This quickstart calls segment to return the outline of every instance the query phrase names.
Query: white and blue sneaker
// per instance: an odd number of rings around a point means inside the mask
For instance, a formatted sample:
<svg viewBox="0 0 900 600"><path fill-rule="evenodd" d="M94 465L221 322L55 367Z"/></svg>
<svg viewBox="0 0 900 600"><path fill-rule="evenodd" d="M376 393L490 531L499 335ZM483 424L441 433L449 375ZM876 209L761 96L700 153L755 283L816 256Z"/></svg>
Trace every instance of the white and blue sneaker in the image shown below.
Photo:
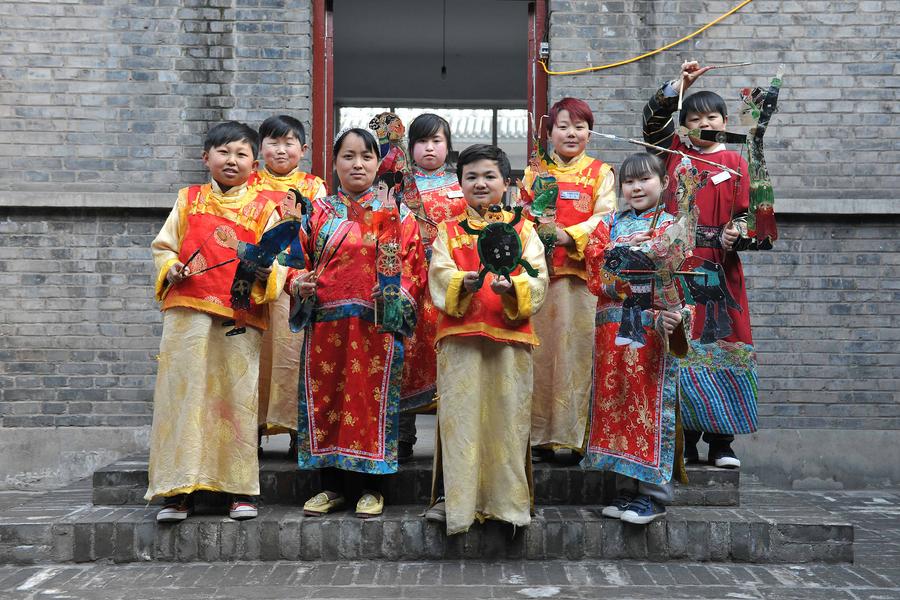
<svg viewBox="0 0 900 600"><path fill-rule="evenodd" d="M601 512L602 516L612 518L620 518L622 514L634 499L636 495L632 492L628 491L622 491L612 502L611 504L604 507Z"/></svg>
<svg viewBox="0 0 900 600"><path fill-rule="evenodd" d="M666 515L666 507L647 495L639 495L631 502L621 514L620 519L629 523L642 525L647 524L657 519Z"/></svg>

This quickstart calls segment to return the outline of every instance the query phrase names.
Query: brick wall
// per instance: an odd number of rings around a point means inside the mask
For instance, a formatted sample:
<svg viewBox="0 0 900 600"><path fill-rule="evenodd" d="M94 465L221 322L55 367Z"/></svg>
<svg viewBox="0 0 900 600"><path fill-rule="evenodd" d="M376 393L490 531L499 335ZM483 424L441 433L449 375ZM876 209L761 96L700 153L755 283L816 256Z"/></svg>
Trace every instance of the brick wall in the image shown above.
<svg viewBox="0 0 900 600"><path fill-rule="evenodd" d="M211 123L229 119L249 121L253 126L274 112L288 111L304 122L309 122L310 9L307 2L296 0L69 0L0 2L0 154L0 190L58 190L61 183L70 191L110 191L131 189L136 180L152 191L170 191L203 175L199 161L202 140Z"/></svg>
<svg viewBox="0 0 900 600"><path fill-rule="evenodd" d="M149 243L165 217L164 204L177 187L202 178L199 144L210 123L234 117L255 124L270 113L286 111L309 123L310 8L307 0L58 0L50 2L8 0L0 4L0 214L0 428L147 426L149 420L161 318L152 299ZM638 111L655 85L676 75L681 56L717 63L755 61L753 66L707 74L698 86L725 92L734 111L738 87L766 84L780 61L788 66L780 110L766 141L778 196L797 211L779 216L782 239L774 252L745 255L755 336L761 362L762 426L781 429L900 430L898 280L897 213L853 218L807 215L857 199L860 206L888 206L900 181L896 98L900 2L758 1L675 51L618 69L583 76L550 78L551 101L568 94L586 98L596 111L598 128L622 135L639 136ZM568 69L630 57L674 40L734 6L737 0L624 0L613 2L550 0L551 68ZM47 208L61 191L121 208L64 210ZM592 145L592 152L615 164L634 148L605 142ZM113 194L137 189L153 202Z"/></svg>
<svg viewBox="0 0 900 600"><path fill-rule="evenodd" d="M677 77L681 60L695 59L704 64L754 62L752 66L711 71L690 89L709 89L724 95L733 116L739 106L738 90L745 86L766 86L781 62L787 67L778 111L766 140L768 160L777 191L781 198L893 198L900 183L900 146L894 144L900 124L897 100L900 23L900 1L782 1L758 0L689 41L659 55L623 67L576 76L550 77L551 102L569 94L587 100L595 111L598 129L621 135L640 137L640 108L658 84ZM559 71L606 64L630 58L679 39L737 5L739 0L634 0L606 1L550 0L551 69ZM617 165L632 148L603 141L592 144L595 151Z"/></svg>

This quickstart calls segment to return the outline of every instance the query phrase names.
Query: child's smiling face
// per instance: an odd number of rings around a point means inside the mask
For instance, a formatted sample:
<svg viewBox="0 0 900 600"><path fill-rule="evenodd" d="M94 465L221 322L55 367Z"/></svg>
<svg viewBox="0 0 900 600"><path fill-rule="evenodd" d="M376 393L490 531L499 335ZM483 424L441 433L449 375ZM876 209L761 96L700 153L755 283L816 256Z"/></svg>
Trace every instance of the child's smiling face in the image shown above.
<svg viewBox="0 0 900 600"><path fill-rule="evenodd" d="M203 163L209 170L212 177L219 185L224 192L231 188L245 183L258 164L255 158L252 145L247 140L240 140L213 147L203 153Z"/></svg>
<svg viewBox="0 0 900 600"><path fill-rule="evenodd" d="M587 122L583 120L573 120L568 110L560 110L557 114L556 119L550 132L550 138L555 152L561 157L567 160L574 158L584 152L589 138L589 127Z"/></svg>
<svg viewBox="0 0 900 600"><path fill-rule="evenodd" d="M489 159L483 159L464 165L460 184L465 198L469 206L483 214L490 205L500 203L507 188L507 182L504 180L497 162Z"/></svg>
<svg viewBox="0 0 900 600"><path fill-rule="evenodd" d="M727 123L727 118L717 111L709 111L707 112L691 112L686 115L684 125L690 130L695 129L706 130L725 131ZM690 137L691 142L699 148L709 148L717 145L717 142Z"/></svg>
<svg viewBox="0 0 900 600"><path fill-rule="evenodd" d="M281 137L267 137L262 140L261 149L261 155L267 169L277 175L285 175L296 169L299 163L308 147L300 142L292 131Z"/></svg>
<svg viewBox="0 0 900 600"><path fill-rule="evenodd" d="M624 201L632 208L639 213L651 208L657 204L662 194L668 179L667 178L662 182L657 174L648 171L640 175L633 177L624 178L621 183L621 190Z"/></svg>

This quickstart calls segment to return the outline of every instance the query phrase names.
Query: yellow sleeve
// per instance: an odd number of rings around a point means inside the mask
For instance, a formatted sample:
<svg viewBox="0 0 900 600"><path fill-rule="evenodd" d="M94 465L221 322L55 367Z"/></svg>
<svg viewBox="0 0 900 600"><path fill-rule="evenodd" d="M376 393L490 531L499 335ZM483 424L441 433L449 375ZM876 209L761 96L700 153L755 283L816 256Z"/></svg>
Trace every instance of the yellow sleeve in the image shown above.
<svg viewBox="0 0 900 600"><path fill-rule="evenodd" d="M159 303L165 298L170 286L166 278L168 272L172 265L179 262L179 255L186 227L186 222L182 213L187 201L187 188L179 192L178 200L168 216L163 226L151 244L151 250L157 274L155 284L155 298Z"/></svg>
<svg viewBox="0 0 900 600"><path fill-rule="evenodd" d="M277 259L273 262L271 272L265 283L255 279L251 292L251 297L254 303L259 304L263 304L271 302L277 299L283 289L289 270L288 268L280 264ZM273 211L266 225L264 231L268 230L278 222L278 215L277 211Z"/></svg>
<svg viewBox="0 0 900 600"><path fill-rule="evenodd" d="M518 275L511 277L515 294L503 294L502 299L506 316L511 320L521 320L531 317L539 311L545 301L549 278L545 256L544 247L533 227L530 223L526 223L522 230L523 246L522 258L538 271L538 277L533 277L524 271Z"/></svg>
<svg viewBox="0 0 900 600"><path fill-rule="evenodd" d="M439 310L453 317L462 317L465 313L469 306L473 295L465 290L463 286L463 279L466 273L458 269L450 254L446 227L442 222L438 228L438 234L432 245L432 255L428 273L428 284L433 304Z"/></svg>
<svg viewBox="0 0 900 600"><path fill-rule="evenodd" d="M595 189L593 213L586 221L567 227L563 230L574 240L575 246L566 248L568 257L574 260L584 260L584 250L591 234L596 228L603 216L613 211L617 204L615 175L611 167L605 164L601 173L602 179Z"/></svg>

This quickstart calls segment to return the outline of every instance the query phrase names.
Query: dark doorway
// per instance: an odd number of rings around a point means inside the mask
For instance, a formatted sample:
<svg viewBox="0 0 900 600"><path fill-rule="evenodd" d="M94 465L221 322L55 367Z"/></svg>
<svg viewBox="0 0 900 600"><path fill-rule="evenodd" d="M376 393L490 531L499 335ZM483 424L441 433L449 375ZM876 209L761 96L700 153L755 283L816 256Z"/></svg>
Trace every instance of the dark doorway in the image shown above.
<svg viewBox="0 0 900 600"><path fill-rule="evenodd" d="M315 27L316 67L320 77L314 77L313 99L314 129L321 126L322 137L316 134L316 142L326 143L341 126L366 125L370 116L383 110L395 110L407 124L417 114L431 110L450 120L457 150L475 142L496 143L508 151L515 170L523 170L528 146L528 111L534 104L534 93L547 94L534 79L530 57L534 56L536 11L542 12L544 3L504 0L338 0L327 2L318 0L314 20L321 20ZM317 152L321 167L330 169L330 156ZM320 54L331 49L330 57Z"/></svg>

